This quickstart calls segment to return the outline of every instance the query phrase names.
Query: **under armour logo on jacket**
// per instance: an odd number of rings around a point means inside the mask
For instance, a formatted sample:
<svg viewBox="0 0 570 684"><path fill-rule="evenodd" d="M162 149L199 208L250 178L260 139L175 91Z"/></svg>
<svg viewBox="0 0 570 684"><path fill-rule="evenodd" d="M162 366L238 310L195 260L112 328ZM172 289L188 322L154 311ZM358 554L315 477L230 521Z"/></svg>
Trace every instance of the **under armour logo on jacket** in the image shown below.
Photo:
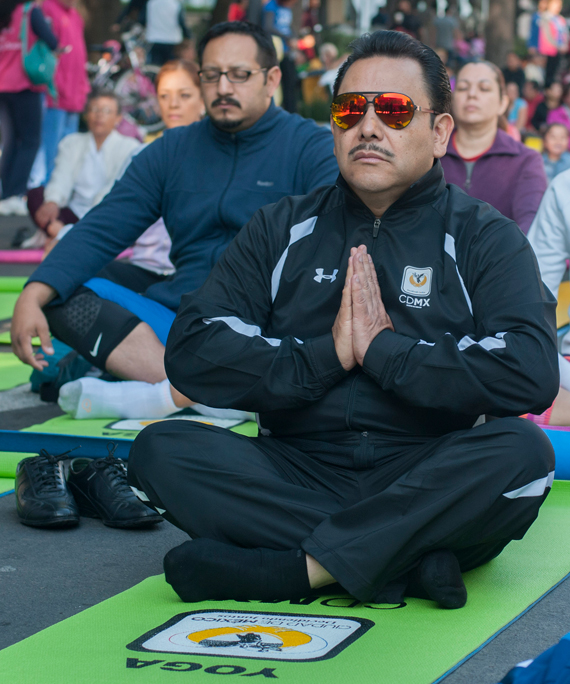
<svg viewBox="0 0 570 684"><path fill-rule="evenodd" d="M316 271L317 275L313 279L319 283L321 283L323 279L329 280L332 282L336 280L336 276L338 272L338 269L334 269L333 273L330 275L324 275L324 268L317 268Z"/></svg>

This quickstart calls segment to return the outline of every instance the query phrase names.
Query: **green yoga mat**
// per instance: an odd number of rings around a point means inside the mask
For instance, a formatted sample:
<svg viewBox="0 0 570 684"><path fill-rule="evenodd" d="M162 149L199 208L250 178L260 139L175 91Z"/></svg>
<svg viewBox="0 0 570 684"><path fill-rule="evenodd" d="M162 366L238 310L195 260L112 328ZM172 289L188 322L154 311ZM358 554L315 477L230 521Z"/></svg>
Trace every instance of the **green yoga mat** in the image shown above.
<svg viewBox="0 0 570 684"><path fill-rule="evenodd" d="M26 428L21 432L27 432L59 434L82 436L107 437L111 441L115 439L134 439L140 431L114 429L113 425L123 421L111 419L76 420L66 415L54 418L40 424ZM24 458L36 454L30 453L0 452L0 477L14 477L17 463ZM256 436L258 431L257 423L247 422L231 428L235 432L249 436ZM82 455L78 449L77 456Z"/></svg>
<svg viewBox="0 0 570 684"><path fill-rule="evenodd" d="M470 598L465 608L455 611L441 610L433 602L413 600L399 606L363 604L345 595L337 594L296 602L210 602L183 604L160 576L150 578L133 588L0 652L0 681L37 682L44 684L169 684L180 681L213 682L211 675L252 676L255 683L275 678L284 684L430 684L449 672L521 614L570 572L570 545L563 543L570 523L570 483L556 482L538 520L522 542L513 542L495 561L464 575ZM176 678L172 672L190 673Z"/></svg>
<svg viewBox="0 0 570 684"><path fill-rule="evenodd" d="M14 489L14 478L12 477L7 478L1 477L0 478L0 494L4 493L13 489Z"/></svg>
<svg viewBox="0 0 570 684"><path fill-rule="evenodd" d="M21 362L14 354L8 352L6 353L0 353L0 391L12 388L28 382L32 371L31 367Z"/></svg>
<svg viewBox="0 0 570 684"><path fill-rule="evenodd" d="M19 295L19 290L9 290L11 291L2 290L1 281L4 280L12 280L8 278L0 278L0 344L11 344L10 329L10 321L13 315L14 307ZM38 345L41 343L38 337L32 339L33 345Z"/></svg>
<svg viewBox="0 0 570 684"><path fill-rule="evenodd" d="M5 293L18 293L22 291L24 286L28 279L27 277L0 277L0 292Z"/></svg>
<svg viewBox="0 0 570 684"><path fill-rule="evenodd" d="M0 344L10 344L10 321L12 317L15 304L19 295L17 293L7 292L0 291Z"/></svg>

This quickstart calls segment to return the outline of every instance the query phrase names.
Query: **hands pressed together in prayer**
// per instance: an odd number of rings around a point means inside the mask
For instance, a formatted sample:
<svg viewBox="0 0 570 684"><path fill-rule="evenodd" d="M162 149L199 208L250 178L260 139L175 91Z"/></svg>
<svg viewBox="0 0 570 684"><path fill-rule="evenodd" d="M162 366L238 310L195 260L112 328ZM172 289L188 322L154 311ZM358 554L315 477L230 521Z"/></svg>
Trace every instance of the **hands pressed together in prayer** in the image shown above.
<svg viewBox="0 0 570 684"><path fill-rule="evenodd" d="M357 364L362 365L366 353L373 339L384 329L394 330L392 322L384 306L374 264L364 244L356 248L352 247L348 263L348 268L339 311L332 329L335 348L341 364L345 370L350 370Z"/></svg>

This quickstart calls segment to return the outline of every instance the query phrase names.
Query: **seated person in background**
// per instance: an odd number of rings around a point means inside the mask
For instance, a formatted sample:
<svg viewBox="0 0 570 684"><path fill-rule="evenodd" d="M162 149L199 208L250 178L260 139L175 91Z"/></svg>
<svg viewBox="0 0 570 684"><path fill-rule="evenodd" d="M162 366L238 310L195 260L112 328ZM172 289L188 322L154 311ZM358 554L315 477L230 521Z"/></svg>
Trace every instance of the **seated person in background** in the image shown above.
<svg viewBox="0 0 570 684"><path fill-rule="evenodd" d="M544 164L546 176L549 183L560 173L570 168L570 152L568 152L569 134L568 129L561 124L549 124L543 134L543 152L542 156Z"/></svg>
<svg viewBox="0 0 570 684"><path fill-rule="evenodd" d="M558 123L564 125L570 132L570 83L564 86L561 104L556 108L548 112L546 120L546 124Z"/></svg>
<svg viewBox="0 0 570 684"><path fill-rule="evenodd" d="M169 130L137 155L110 193L69 232L33 274L16 304L12 327L13 348L21 360L40 370L46 363L42 356L35 358L30 339L39 334L44 353L52 354L49 331L100 368L131 382L107 382L85 377L62 387L59 398L66 411L77 418L100 417L160 418L194 402L170 388L164 368L164 345L182 295L201 286L222 252L258 208L287 196L303 194L335 180L338 170L330 132L301 117L288 114L274 105L272 98L281 78L272 39L257 26L243 22L228 22L214 26L204 37L199 48L201 86L208 117L198 123ZM170 258L176 273L137 290L143 297L103 278L93 278L162 215L172 243ZM91 278L89 289L81 286Z"/></svg>
<svg viewBox="0 0 570 684"><path fill-rule="evenodd" d="M512 129L511 137L519 141L521 140L521 132L525 129L527 120L527 103L520 95L518 84L514 81L506 84L506 92L509 102L507 113L507 121Z"/></svg>
<svg viewBox="0 0 570 684"><path fill-rule="evenodd" d="M539 85L536 81L526 81L522 93L527 105L527 119L525 127L530 133L533 129L532 121L538 105L544 101L544 95L543 95Z"/></svg>
<svg viewBox="0 0 570 684"><path fill-rule="evenodd" d="M546 57L538 54L529 54L526 65L524 70L526 82L532 81L538 84L539 88L544 87Z"/></svg>
<svg viewBox="0 0 570 684"><path fill-rule="evenodd" d="M306 596L310 589L337 581L360 601L398 603L406 596L429 598L448 608L461 608L468 598L461 573L491 560L513 539L521 539L534 520L554 478L554 451L544 432L516 415L550 405L558 386L554 298L542 285L531 246L515 224L488 205L445 183L440 162L452 131L449 81L443 63L431 49L398 31L360 36L337 78L331 110L335 151L341 173L336 183L261 209L236 237L199 291L185 295L168 340L165 362L169 378L179 391L201 401L259 412L260 436L252 439L216 427L181 421L158 422L141 431L130 452L128 479L140 496L194 538L166 554L165 577L184 601L237 599L284 600ZM482 413L501 417L474 427Z"/></svg>
<svg viewBox="0 0 570 684"><path fill-rule="evenodd" d="M204 117L205 109L200 90L199 68L195 63L182 60L175 60L165 64L156 76L155 84L161 117L167 129L190 125ZM129 269L123 263L111 262L99 275L136 291L140 291L161 280L164 276L171 275L175 269L169 258L171 242L162 217L142 234L133 245L132 253L128 258L130 264L141 268ZM66 229L61 229L52 245L56 244L67 233Z"/></svg>
<svg viewBox="0 0 570 684"><path fill-rule="evenodd" d="M112 91L95 91L88 96L85 115L89 133L74 133L67 136L60 142L54 170L47 185L28 191L28 207L35 224L47 233L53 239L66 224L74 224L80 219L108 193L127 161L140 144L132 138L120 134L115 129L121 118L120 101Z"/></svg>
<svg viewBox="0 0 570 684"><path fill-rule="evenodd" d="M570 258L570 169L557 175L548 187L527 237L535 252L543 282L556 298ZM560 388L559 393L551 407L541 414L526 416L540 425L570 426L570 332L563 339L559 356Z"/></svg>
<svg viewBox="0 0 570 684"><path fill-rule="evenodd" d="M540 132L546 124L550 112L555 110L560 107L562 99L563 87L561 83L555 81L548 87L544 91L544 100L537 105L531 122L532 126L536 131Z"/></svg>
<svg viewBox="0 0 570 684"><path fill-rule="evenodd" d="M503 76L500 70L491 61L465 64L457 73L452 105L456 128L450 140L446 155L442 160L446 181L457 185L471 196L489 203L505 216L515 221L526 235L547 186L543 163L539 153L512 139L499 124L506 128L504 117L508 104Z"/></svg>
<svg viewBox="0 0 570 684"><path fill-rule="evenodd" d="M519 93L522 92L526 79L525 72L522 67L522 62L517 53L511 51L507 54L506 61L506 65L502 70L503 76L506 84L515 83L518 87Z"/></svg>

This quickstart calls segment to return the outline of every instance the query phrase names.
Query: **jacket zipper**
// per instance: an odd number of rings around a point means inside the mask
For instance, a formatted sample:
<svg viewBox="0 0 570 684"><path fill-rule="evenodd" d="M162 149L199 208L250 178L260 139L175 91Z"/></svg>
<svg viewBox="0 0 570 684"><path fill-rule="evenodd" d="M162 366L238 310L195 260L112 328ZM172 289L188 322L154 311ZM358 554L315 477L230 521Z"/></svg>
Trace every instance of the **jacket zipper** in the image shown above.
<svg viewBox="0 0 570 684"><path fill-rule="evenodd" d="M352 428L351 420L352 418L352 412L356 391L356 387L359 381L360 376L362 372L359 372L354 379L351 385L347 407L346 416L346 424L348 429L351 430Z"/></svg>
<svg viewBox="0 0 570 684"><path fill-rule="evenodd" d="M219 219L221 224L225 225L224 221L222 217L222 204L231 184L232 184L237 164L238 150L238 141L235 141L235 147L234 156L231 174L228 183L225 188L220 199L219 204ZM235 134L231 134L233 139L235 140Z"/></svg>
<svg viewBox="0 0 570 684"><path fill-rule="evenodd" d="M381 219L377 218L376 218L373 225L373 239L377 238L379 231L381 223Z"/></svg>
<svg viewBox="0 0 570 684"><path fill-rule="evenodd" d="M464 188L467 192L469 189L471 184L471 180L474 168L474 163L469 163L471 164L466 164L466 179L464 184Z"/></svg>

